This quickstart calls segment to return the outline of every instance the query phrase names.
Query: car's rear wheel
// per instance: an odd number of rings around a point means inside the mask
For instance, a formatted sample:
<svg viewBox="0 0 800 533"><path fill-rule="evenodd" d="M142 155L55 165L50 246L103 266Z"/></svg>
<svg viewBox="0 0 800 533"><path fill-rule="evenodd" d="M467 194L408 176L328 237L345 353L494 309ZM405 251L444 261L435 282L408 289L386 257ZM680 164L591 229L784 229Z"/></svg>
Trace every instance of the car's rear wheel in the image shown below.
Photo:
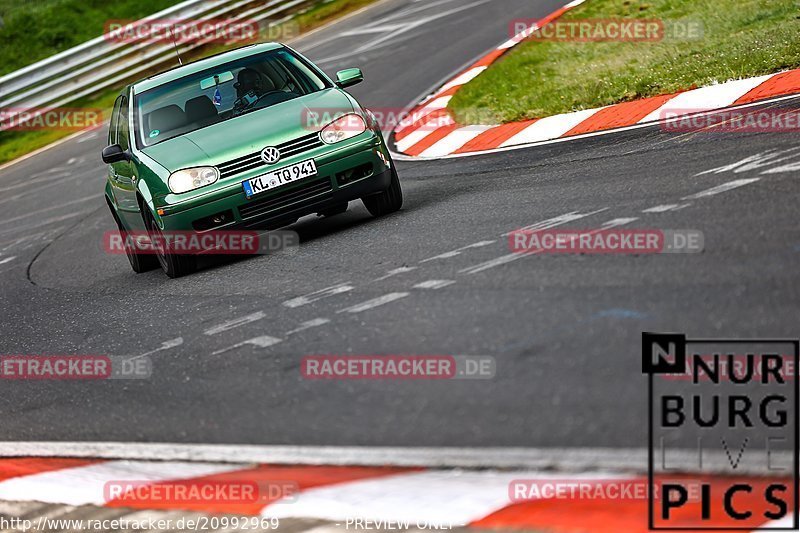
<svg viewBox="0 0 800 533"><path fill-rule="evenodd" d="M196 271L197 264L195 255L176 254L169 249L165 244L164 236L153 215L144 208L145 214L145 223L148 231L155 246L157 260L165 274L171 278L178 278Z"/></svg>
<svg viewBox="0 0 800 533"><path fill-rule="evenodd" d="M378 217L386 215L397 211L401 209L403 204L403 196L401 187L394 163L392 163L391 174L391 180L388 189L378 194L362 198L362 201L371 215Z"/></svg>
<svg viewBox="0 0 800 533"><path fill-rule="evenodd" d="M132 269L135 273L143 273L159 267L158 259L153 254L145 254L137 252L134 244L133 239L129 238L127 230L123 226L118 216L107 200L107 204L120 233L124 237L123 245L128 259Z"/></svg>

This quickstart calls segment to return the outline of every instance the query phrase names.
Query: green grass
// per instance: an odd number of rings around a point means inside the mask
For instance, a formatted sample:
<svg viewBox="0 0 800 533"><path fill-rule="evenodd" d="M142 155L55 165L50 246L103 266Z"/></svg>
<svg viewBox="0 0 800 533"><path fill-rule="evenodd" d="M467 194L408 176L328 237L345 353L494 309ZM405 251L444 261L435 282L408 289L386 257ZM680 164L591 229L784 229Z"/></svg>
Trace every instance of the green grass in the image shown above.
<svg viewBox="0 0 800 533"><path fill-rule="evenodd" d="M101 35L108 19L138 19L177 4L181 0L40 0L25 2L21 0L0 0L0 16L3 22L0 32L0 75L8 73Z"/></svg>
<svg viewBox="0 0 800 533"><path fill-rule="evenodd" d="M657 18L666 21L689 20L702 22L704 38L692 40L665 39L659 42L615 42L599 43L525 41L460 90L450 102L450 108L461 123L477 122L469 117L479 116L483 121L508 122L591 108L708 85L800 67L800 3L796 0L586 0L585 4L568 13L562 20L609 18Z"/></svg>
<svg viewBox="0 0 800 533"><path fill-rule="evenodd" d="M286 23L289 30L283 34L275 28L263 36L265 41L275 39L280 35L292 35L309 31L335 19L348 14L378 0L323 0L302 12ZM73 131L57 130L34 130L30 131L8 131L0 132L0 164L10 161L74 133ZM124 83L118 87L109 89L74 102L67 103L62 107L95 108L104 109L107 119L116 97ZM240 45L223 45L213 44L183 55L184 62L208 56ZM0 16L8 10L15 10L19 0L0 0ZM104 18L141 18L157 10L148 8L144 14L123 16L117 15L104 15ZM72 4L72 0L41 0L37 5ZM150 72L138 75L139 78L154 74L164 69L155 68ZM76 0L79 4L93 5L101 3L92 1ZM177 0L162 3L168 5L178 2ZM97 35L90 35L79 42L89 39ZM0 56L8 51L0 49ZM102 32L102 23L96 34ZM146 4L152 7L155 2ZM0 29L0 43L2 34Z"/></svg>

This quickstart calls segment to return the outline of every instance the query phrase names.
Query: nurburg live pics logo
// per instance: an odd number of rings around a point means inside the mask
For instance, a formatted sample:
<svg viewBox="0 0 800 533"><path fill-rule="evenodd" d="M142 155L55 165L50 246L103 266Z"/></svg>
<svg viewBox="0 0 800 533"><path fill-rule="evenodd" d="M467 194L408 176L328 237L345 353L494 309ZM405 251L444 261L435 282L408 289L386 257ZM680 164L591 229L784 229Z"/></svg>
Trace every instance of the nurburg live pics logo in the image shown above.
<svg viewBox="0 0 800 533"><path fill-rule="evenodd" d="M650 530L797 531L800 524L798 510L798 396L800 381L797 376L800 341L781 339L716 339L690 340L681 334L642 333L643 373L648 376L648 421L649 473L648 521ZM680 471L689 472L702 481L699 502L687 497L688 491L674 476ZM654 499L654 487L659 485L663 497ZM687 379L674 379L675 376L691 376Z"/></svg>

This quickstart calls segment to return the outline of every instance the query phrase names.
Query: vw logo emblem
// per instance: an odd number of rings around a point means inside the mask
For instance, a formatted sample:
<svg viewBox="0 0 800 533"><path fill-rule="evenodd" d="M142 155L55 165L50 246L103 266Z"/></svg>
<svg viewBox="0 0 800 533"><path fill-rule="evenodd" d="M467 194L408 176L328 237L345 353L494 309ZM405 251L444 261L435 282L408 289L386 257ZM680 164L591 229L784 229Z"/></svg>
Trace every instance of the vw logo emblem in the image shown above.
<svg viewBox="0 0 800 533"><path fill-rule="evenodd" d="M273 164L278 162L281 158L281 153L279 149L275 147L267 147L262 150L261 155L263 161L268 164Z"/></svg>

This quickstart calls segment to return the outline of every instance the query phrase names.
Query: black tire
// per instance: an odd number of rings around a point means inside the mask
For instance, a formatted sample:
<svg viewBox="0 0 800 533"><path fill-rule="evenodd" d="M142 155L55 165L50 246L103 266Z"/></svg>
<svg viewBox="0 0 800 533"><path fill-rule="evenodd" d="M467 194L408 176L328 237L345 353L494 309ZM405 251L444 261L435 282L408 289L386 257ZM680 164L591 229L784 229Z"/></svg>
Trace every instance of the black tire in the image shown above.
<svg viewBox="0 0 800 533"><path fill-rule="evenodd" d="M133 271L138 274L150 271L159 267L158 259L153 254L145 254L137 252L131 239L125 239L124 243L126 255ZM123 237L127 232L122 225L120 220L107 199L107 204L120 233Z"/></svg>
<svg viewBox="0 0 800 533"><path fill-rule="evenodd" d="M174 279L187 275L195 271L197 267L196 257L192 255L175 254L167 248L157 247L155 256L159 265L167 276ZM158 226L153 215L146 208L142 208L145 215L145 224L148 231L154 239L155 242L163 243L162 232Z"/></svg>
<svg viewBox="0 0 800 533"><path fill-rule="evenodd" d="M344 201L343 203L327 209L319 213L318 212L319 216L329 217L345 213L347 211L349 203Z"/></svg>
<svg viewBox="0 0 800 533"><path fill-rule="evenodd" d="M388 189L381 193L374 195L362 198L362 202L373 217L380 217L397 211L401 209L403 204L403 196L401 187L394 163L392 163L391 176L391 180Z"/></svg>

